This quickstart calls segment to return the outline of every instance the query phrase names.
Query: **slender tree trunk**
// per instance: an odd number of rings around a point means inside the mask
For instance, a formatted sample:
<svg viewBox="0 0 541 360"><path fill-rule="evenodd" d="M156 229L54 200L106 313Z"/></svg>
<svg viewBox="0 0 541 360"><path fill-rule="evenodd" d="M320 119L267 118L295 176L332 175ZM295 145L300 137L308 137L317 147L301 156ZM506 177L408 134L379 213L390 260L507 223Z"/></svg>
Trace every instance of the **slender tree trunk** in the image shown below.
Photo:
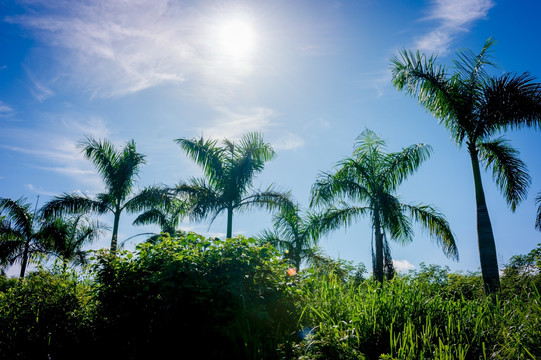
<svg viewBox="0 0 541 360"><path fill-rule="evenodd" d="M233 209L232 207L228 207L227 210L227 233L226 238L232 238L232 223L233 213Z"/></svg>
<svg viewBox="0 0 541 360"><path fill-rule="evenodd" d="M121 212L118 206L115 210L114 215L114 222L112 236L110 251L112 253L116 252L117 248L118 234L119 225L120 213Z"/></svg>
<svg viewBox="0 0 541 360"><path fill-rule="evenodd" d="M477 150L470 146L469 150L471 159L475 188L477 212L477 220L478 244L480 256L480 260L485 292L487 295L497 292L500 286L499 277L499 272L495 242L491 223L487 207L483 188L481 178L479 163Z"/></svg>
<svg viewBox="0 0 541 360"><path fill-rule="evenodd" d="M376 214L376 218L374 222L375 247L375 254L376 252L375 261L376 263L374 267L374 276L377 282L383 283L383 237L381 232L381 228L379 218Z"/></svg>
<svg viewBox="0 0 541 360"><path fill-rule="evenodd" d="M30 239L27 239L25 243L24 248L22 261L20 273L20 279L24 278L25 273L28 262L28 256L30 244Z"/></svg>

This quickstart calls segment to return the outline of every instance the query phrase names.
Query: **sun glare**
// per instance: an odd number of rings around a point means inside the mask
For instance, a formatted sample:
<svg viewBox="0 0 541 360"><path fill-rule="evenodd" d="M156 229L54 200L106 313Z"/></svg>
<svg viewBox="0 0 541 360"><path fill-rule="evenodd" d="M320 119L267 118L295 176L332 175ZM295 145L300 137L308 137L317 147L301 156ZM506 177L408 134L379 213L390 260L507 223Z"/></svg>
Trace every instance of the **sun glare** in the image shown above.
<svg viewBox="0 0 541 360"><path fill-rule="evenodd" d="M223 22L217 29L217 40L218 50L223 56L234 58L243 58L252 55L255 48L256 40L255 32L253 27L249 22L238 19L234 19Z"/></svg>

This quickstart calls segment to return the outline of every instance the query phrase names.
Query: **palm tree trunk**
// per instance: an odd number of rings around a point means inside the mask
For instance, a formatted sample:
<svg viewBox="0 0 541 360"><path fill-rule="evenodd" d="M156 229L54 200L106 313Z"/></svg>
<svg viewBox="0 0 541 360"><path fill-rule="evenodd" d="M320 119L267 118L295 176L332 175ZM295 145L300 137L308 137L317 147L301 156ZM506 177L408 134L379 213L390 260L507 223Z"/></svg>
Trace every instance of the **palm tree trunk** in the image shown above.
<svg viewBox="0 0 541 360"><path fill-rule="evenodd" d="M25 243L24 248L22 261L20 273L20 279L24 278L25 273L28 262L28 256L30 244L30 239L28 239Z"/></svg>
<svg viewBox="0 0 541 360"><path fill-rule="evenodd" d="M497 292L500 286L499 277L499 272L495 242L491 223L487 207L481 179L479 163L477 150L470 147L470 151L475 188L477 212L478 245L479 249L481 267L485 291L487 295Z"/></svg>
<svg viewBox="0 0 541 360"><path fill-rule="evenodd" d="M118 234L119 224L120 214L121 210L117 207L117 208L114 213L114 222L112 236L111 244L110 249L111 253L112 253L116 252L117 248Z"/></svg>
<svg viewBox="0 0 541 360"><path fill-rule="evenodd" d="M228 207L227 210L227 233L226 238L232 238L232 223L233 213L233 209L232 207Z"/></svg>
<svg viewBox="0 0 541 360"><path fill-rule="evenodd" d="M374 222L375 247L376 256L375 257L374 276L376 280L381 283L383 282L383 236L381 232L381 228L379 218L377 215Z"/></svg>

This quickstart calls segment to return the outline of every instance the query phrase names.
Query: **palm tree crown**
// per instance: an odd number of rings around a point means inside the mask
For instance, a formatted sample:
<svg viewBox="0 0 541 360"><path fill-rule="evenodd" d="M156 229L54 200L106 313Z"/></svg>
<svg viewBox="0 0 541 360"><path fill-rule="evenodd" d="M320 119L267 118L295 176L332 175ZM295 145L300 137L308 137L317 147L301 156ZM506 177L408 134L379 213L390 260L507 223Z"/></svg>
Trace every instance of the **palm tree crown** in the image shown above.
<svg viewBox="0 0 541 360"><path fill-rule="evenodd" d="M254 177L263 170L265 163L276 157L271 145L264 142L262 136L258 133L249 133L242 136L238 143L226 139L222 141L223 146L219 146L217 140L193 139L180 138L175 140L192 160L196 162L202 168L205 178L193 178L186 182L181 182L176 188L177 193L187 196L193 204L190 214L194 219L201 219L211 215L211 223L223 211L227 211L227 238L232 237L232 223L233 211L243 210L254 207L263 207L272 210L286 200L285 195L275 190L271 186L264 191L258 191L253 189L252 185Z"/></svg>
<svg viewBox="0 0 541 360"><path fill-rule="evenodd" d="M95 199L75 194L66 194L56 197L44 206L45 215L61 215L65 213L77 214L82 213L95 213L99 214L112 213L114 217L114 222L110 249L114 252L117 248L119 222L121 213L125 210L132 213L142 210L162 201L166 194L166 190L158 187L150 187L144 189L136 195L132 195L141 164L145 164L145 156L137 152L134 140L127 142L123 148L118 150L107 140L100 141L88 138L81 143L84 156L92 162L106 186L106 191L96 195Z"/></svg>
<svg viewBox="0 0 541 360"><path fill-rule="evenodd" d="M318 238L319 218L311 214L302 215L298 204L292 204L285 206L278 213L274 215L274 230L264 230L258 237L261 242L269 243L284 253L284 257L291 261L296 270L300 269L301 262L304 260L310 261L315 253L315 248Z"/></svg>
<svg viewBox="0 0 541 360"><path fill-rule="evenodd" d="M328 207L320 217L320 231L326 231L349 225L356 218L366 215L370 217L373 234L373 244L372 248L374 275L377 280L382 282L385 268L389 274L393 272L388 238L404 243L413 241L412 219L420 223L440 245L447 256L458 259L458 253L453 235L445 218L432 206L403 204L395 194L398 187L409 175L416 171L422 162L430 156L431 148L427 145L421 144L413 145L395 153L385 153L385 142L370 130L365 130L357 139L353 156L345 159L338 163L338 168L335 172L321 174L312 188L312 205L327 204ZM356 206L346 203L347 198L362 205Z"/></svg>
<svg viewBox="0 0 541 360"><path fill-rule="evenodd" d="M491 52L494 41L489 38L478 55L468 51L458 52L458 59L454 61L455 71L449 75L446 68L436 64L436 58L405 51L399 56L392 59L393 82L396 87L418 98L420 104L435 116L449 131L458 146L466 145L471 160L476 196L478 237L482 272L487 293L491 293L499 289L499 277L494 238L483 189L480 172L480 162L484 163L486 169L492 169L492 175L510 207L514 211L519 203L525 199L530 181L525 165L518 157L518 151L512 147L506 139L497 136L503 131L526 126L541 126L541 95L540 84L535 82L533 77L527 73L517 75L507 74L497 77L489 75L487 67L493 66Z"/></svg>
<svg viewBox="0 0 541 360"><path fill-rule="evenodd" d="M0 223L0 266L12 265L18 262L21 262L20 278L24 277L29 262L33 256L45 254L51 241L50 237L56 224L44 218L42 213L36 210L31 211L31 204L27 203L25 198L14 200L7 198L0 198L0 214L7 214Z"/></svg>

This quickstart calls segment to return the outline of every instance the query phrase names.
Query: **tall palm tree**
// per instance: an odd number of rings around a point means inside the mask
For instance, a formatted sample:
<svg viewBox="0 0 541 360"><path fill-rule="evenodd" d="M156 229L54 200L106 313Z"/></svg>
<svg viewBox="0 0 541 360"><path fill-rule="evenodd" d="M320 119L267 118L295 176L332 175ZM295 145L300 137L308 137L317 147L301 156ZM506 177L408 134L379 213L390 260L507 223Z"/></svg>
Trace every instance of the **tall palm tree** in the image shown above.
<svg viewBox="0 0 541 360"><path fill-rule="evenodd" d="M392 261L388 239L406 243L413 241L412 219L424 227L442 248L445 254L451 258L458 259L458 253L453 235L445 218L433 207L421 204L415 205L402 203L395 194L399 186L410 174L414 173L424 160L428 158L431 152L430 146L422 144L411 145L399 152L391 153L385 152L385 141L369 130L365 130L356 140L353 156L340 161L335 172L321 174L312 188L311 206L325 204L329 206L321 217L320 231L327 231L350 225L353 220L364 215L370 218L373 235L372 253L374 276L377 281L383 282L385 268L392 273ZM348 199L360 203L360 206L351 205L344 201Z"/></svg>
<svg viewBox="0 0 541 360"><path fill-rule="evenodd" d="M298 204L282 207L279 213L274 215L274 230L265 230L257 237L260 241L271 244L280 251L284 252L285 257L292 262L295 269L299 270L302 260L310 261L315 253L315 247L318 239L319 217L310 214L302 215Z"/></svg>
<svg viewBox="0 0 541 360"><path fill-rule="evenodd" d="M205 178L192 178L187 182L181 182L176 188L177 193L189 198L193 205L189 215L194 219L202 219L212 215L211 224L221 212L226 211L227 215L227 238L232 238L232 226L233 212L245 210L255 207L262 207L270 210L287 201L287 196L275 190L272 185L263 191L255 190L252 186L254 177L263 170L265 163L276 157L271 145L264 142L260 133L247 133L236 143L227 139L222 140L223 146L219 146L217 140L193 139L180 138L175 140L192 160L202 168Z"/></svg>
<svg viewBox="0 0 541 360"><path fill-rule="evenodd" d="M101 214L112 213L114 217L110 250L115 253L117 247L120 216L124 211L134 213L142 210L160 202L166 197L167 193L164 188L156 187L149 187L144 189L136 195L133 194L135 183L141 165L145 164L145 156L137 152L134 140L127 142L123 148L118 150L107 140L100 141L88 137L80 145L83 149L84 156L92 162L105 184L106 192L97 194L94 200L86 195L70 194L65 194L56 197L46 204L43 209L46 216L54 215L59 216L66 214L94 213Z"/></svg>
<svg viewBox="0 0 541 360"><path fill-rule="evenodd" d="M10 266L18 262L21 262L20 278L24 277L30 259L34 256L47 253L52 229L55 225L54 222L47 221L37 209L31 210L31 204L27 203L25 198L14 200L7 198L0 198L0 213L6 214L2 222L0 222L0 266Z"/></svg>
<svg viewBox="0 0 541 360"><path fill-rule="evenodd" d="M420 104L437 118L449 131L456 144L460 147L465 145L470 157L474 179L477 213L477 228L481 267L486 293L496 292L499 287L499 274L494 237L481 179L480 162L485 164L485 169L491 168L494 180L500 189L512 211L526 197L530 179L525 165L518 157L518 152L502 137L495 137L502 131L524 127L541 125L541 94L540 85L527 73L516 75L507 73L498 77L489 75L487 67L493 66L491 52L494 41L489 38L478 55L468 50L457 53L458 59L454 61L454 72L448 73L446 68L436 64L436 56L427 57L418 53L403 51L399 56L392 59L393 83L398 89L418 98Z"/></svg>

